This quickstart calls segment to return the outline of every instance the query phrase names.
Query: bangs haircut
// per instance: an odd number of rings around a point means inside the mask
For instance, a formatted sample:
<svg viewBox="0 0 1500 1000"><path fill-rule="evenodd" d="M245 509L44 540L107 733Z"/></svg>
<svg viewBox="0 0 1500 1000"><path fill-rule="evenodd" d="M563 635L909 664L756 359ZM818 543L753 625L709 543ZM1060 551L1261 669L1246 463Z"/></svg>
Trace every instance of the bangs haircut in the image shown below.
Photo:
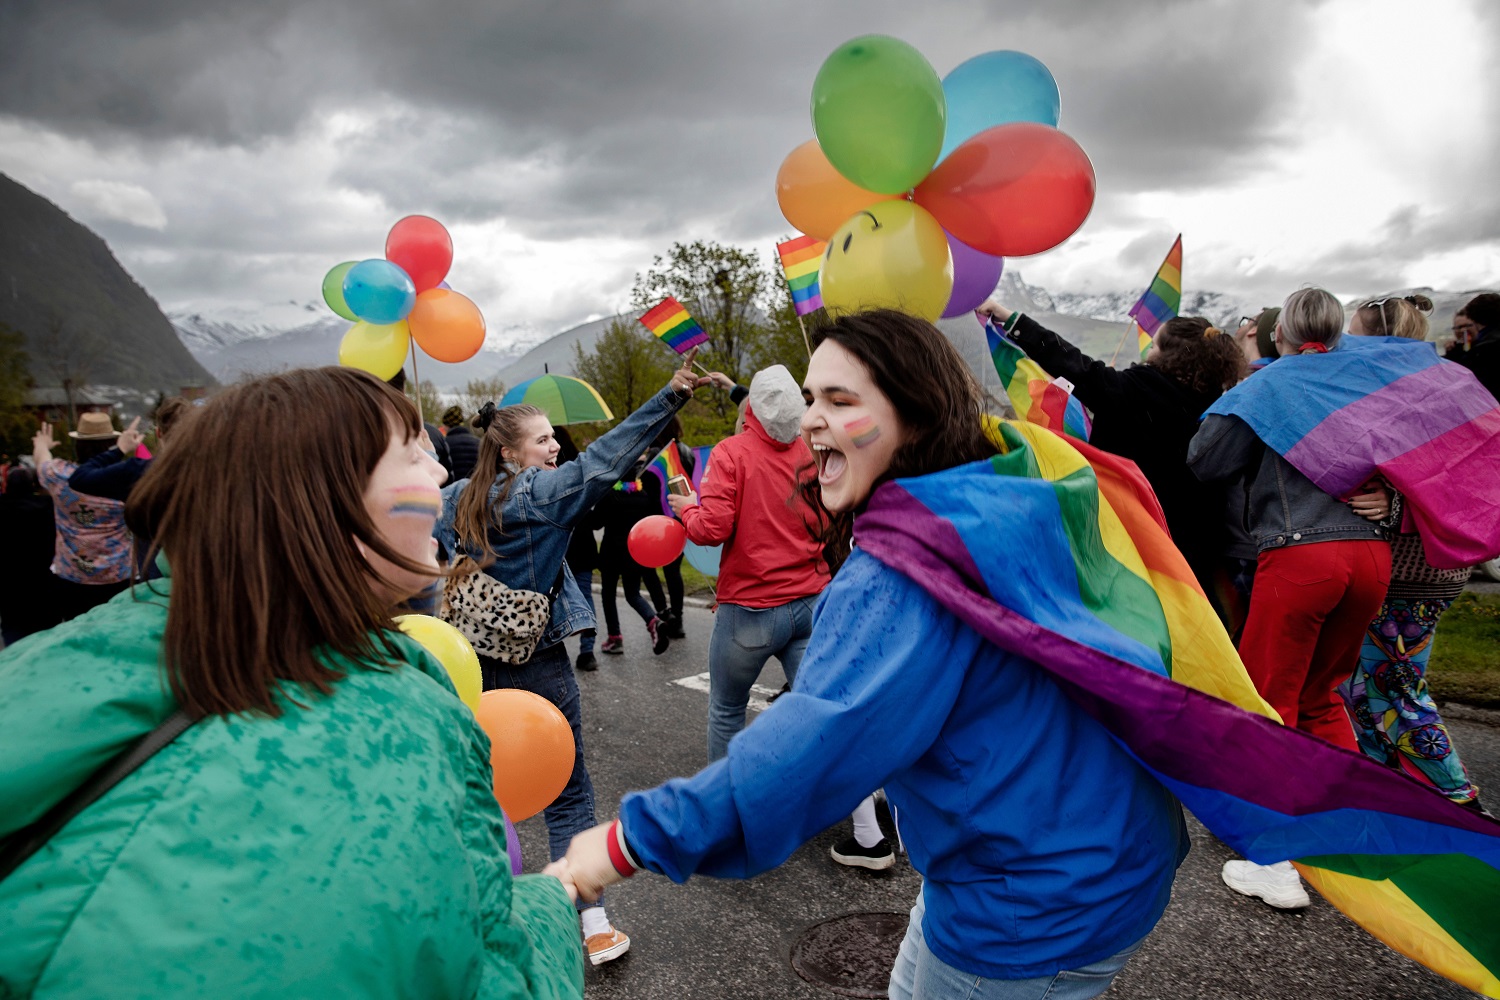
<svg viewBox="0 0 1500 1000"><path fill-rule="evenodd" d="M231 388L180 415L173 432L191 434L193 446L165 448L132 492L125 511L129 528L170 562L171 592L162 652L168 684L181 707L195 717L255 711L278 717L283 709L277 694L296 703L290 684L327 695L344 673L320 661L334 655L379 665L395 662L399 654L389 635L391 606L375 592L380 581L359 546L408 571L431 573L385 544L367 512L364 498L372 473L397 433L408 442L423 431L415 407L395 390L366 373L340 366L269 375ZM328 431L333 417L340 432Z"/></svg>

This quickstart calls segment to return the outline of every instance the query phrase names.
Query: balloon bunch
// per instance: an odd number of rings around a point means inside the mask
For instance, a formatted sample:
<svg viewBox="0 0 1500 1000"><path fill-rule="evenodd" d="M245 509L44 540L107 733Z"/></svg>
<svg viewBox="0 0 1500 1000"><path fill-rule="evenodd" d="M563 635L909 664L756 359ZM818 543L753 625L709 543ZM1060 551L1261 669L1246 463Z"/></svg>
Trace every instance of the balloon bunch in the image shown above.
<svg viewBox="0 0 1500 1000"><path fill-rule="evenodd" d="M325 301L339 316L354 321L339 347L339 363L367 371L386 381L401 369L412 340L434 359L452 363L466 360L478 352L485 339L486 325L478 306L443 282L453 260L453 243L447 230L433 218L415 215L398 220L386 238L386 257L338 264L325 275L322 288Z"/></svg>
<svg viewBox="0 0 1500 1000"><path fill-rule="evenodd" d="M1082 225L1094 201L1095 175L1089 159L1075 141L1057 129L1060 95L1051 73L1034 57L1015 51L993 51L969 59L941 80L917 49L895 38L871 34L844 43L825 60L814 82L811 106L815 138L801 145L784 160L777 177L778 202L785 217L802 232L829 243L819 279L824 304L835 314L873 307L893 307L929 319L956 316L974 308L995 290L1005 257L1037 254L1061 244Z"/></svg>

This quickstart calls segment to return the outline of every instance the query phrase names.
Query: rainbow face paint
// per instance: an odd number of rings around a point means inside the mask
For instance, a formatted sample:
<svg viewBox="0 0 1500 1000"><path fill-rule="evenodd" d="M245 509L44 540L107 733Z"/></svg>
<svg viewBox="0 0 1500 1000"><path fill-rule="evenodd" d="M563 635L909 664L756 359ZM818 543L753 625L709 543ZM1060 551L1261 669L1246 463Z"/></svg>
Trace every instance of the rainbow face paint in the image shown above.
<svg viewBox="0 0 1500 1000"><path fill-rule="evenodd" d="M872 444L880 438L881 430L872 416L868 415L844 424L844 432L849 435L854 446L861 449Z"/></svg>
<svg viewBox="0 0 1500 1000"><path fill-rule="evenodd" d="M430 521L436 521L441 511L441 495L437 490L414 486L392 489L391 494L393 501L388 509L391 516L420 518Z"/></svg>

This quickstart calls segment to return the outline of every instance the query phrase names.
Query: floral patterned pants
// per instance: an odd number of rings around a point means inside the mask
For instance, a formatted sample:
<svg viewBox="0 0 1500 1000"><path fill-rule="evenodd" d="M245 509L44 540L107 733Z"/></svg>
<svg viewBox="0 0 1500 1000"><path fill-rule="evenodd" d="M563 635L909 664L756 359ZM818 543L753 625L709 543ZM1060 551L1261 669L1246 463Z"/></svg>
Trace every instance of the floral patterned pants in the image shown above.
<svg viewBox="0 0 1500 1000"><path fill-rule="evenodd" d="M1366 755L1397 770L1407 767L1451 799L1463 802L1477 797L1478 789L1469 778L1429 692L1425 674L1438 621L1451 603L1447 600L1388 598L1367 630L1358 664L1350 678L1338 687L1354 722L1358 744Z"/></svg>

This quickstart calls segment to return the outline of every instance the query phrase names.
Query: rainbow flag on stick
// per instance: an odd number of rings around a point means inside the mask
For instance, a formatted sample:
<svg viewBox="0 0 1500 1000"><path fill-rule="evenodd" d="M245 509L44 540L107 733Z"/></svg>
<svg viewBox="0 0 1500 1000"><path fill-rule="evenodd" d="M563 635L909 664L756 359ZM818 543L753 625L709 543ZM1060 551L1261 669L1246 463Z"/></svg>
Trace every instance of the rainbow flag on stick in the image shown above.
<svg viewBox="0 0 1500 1000"><path fill-rule="evenodd" d="M1054 380L1017 345L1007 339L991 322L985 329L992 360L1014 410L1019 418L1081 440L1087 440L1091 432L1091 420L1084 407L1071 393L1072 386L1065 380Z"/></svg>
<svg viewBox="0 0 1500 1000"><path fill-rule="evenodd" d="M690 349L707 341L709 337L675 297L669 296L641 317L639 321L658 338L680 354L684 354Z"/></svg>
<svg viewBox="0 0 1500 1000"><path fill-rule="evenodd" d="M1002 452L991 460L879 486L853 528L858 548L908 577L944 607L997 646L1030 661L1101 725L1218 837L1253 861L1265 864L1291 858L1326 899L1391 947L1472 990L1500 998L1500 924L1494 913L1500 894L1500 825L1365 757L1281 725L1253 687L1233 647L1167 530L1155 497L1133 463L1020 422L990 421L987 427ZM1000 530L1004 525L1025 525L1024 533Z"/></svg>
<svg viewBox="0 0 1500 1000"><path fill-rule="evenodd" d="M799 317L822 307L819 279L822 256L827 244L805 235L777 244L777 249L793 300L794 308Z"/></svg>
<svg viewBox="0 0 1500 1000"><path fill-rule="evenodd" d="M1136 333L1139 352L1142 360L1150 347L1156 331L1162 323L1177 316L1181 307L1182 287L1181 275L1182 261L1181 235L1179 234L1148 289L1129 311L1133 321L1132 328Z"/></svg>

